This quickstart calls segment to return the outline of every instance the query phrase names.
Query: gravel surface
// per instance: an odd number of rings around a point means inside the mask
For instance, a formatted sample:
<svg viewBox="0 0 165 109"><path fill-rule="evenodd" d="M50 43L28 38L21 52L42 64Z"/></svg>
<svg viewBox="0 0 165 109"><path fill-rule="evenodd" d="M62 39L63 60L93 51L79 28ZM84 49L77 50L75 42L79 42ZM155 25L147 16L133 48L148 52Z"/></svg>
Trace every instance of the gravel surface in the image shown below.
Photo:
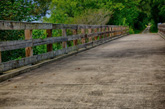
<svg viewBox="0 0 165 109"><path fill-rule="evenodd" d="M78 54L44 66L1 83L0 84L0 109L164 109L165 107L165 40L156 34L137 34L133 35L130 35L114 41L105 44L89 50Z"/></svg>

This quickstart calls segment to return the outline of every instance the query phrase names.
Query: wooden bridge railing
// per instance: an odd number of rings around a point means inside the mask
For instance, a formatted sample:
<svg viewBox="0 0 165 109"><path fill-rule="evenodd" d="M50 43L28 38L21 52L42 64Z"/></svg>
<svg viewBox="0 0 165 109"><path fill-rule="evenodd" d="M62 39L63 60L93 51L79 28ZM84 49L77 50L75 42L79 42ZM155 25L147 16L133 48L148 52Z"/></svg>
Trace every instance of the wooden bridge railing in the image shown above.
<svg viewBox="0 0 165 109"><path fill-rule="evenodd" d="M25 36L25 40L5 41L0 42L0 72L8 71L9 70L27 65L36 63L40 61L48 59L53 58L59 55L68 53L72 51L76 51L80 49L81 48L85 48L85 49L89 46L91 46L103 43L117 36L121 36L126 35L128 34L128 30L129 28L125 26L107 25L75 25L61 24L41 23L30 23L24 22L4 21L0 21L0 30L24 30ZM19 49L21 48L25 48L26 53L26 57L19 60L14 60L6 62L1 62L1 52L11 50ZM33 39L32 37L32 33L33 29L42 29L46 30L47 34L47 38L43 39ZM33 55L33 51L32 47L41 45L45 45L43 44L47 44L47 53L45 53L38 55ZM62 31L62 36L60 37L52 37L52 30L55 29L61 29ZM62 42L63 49L53 51L52 44L58 42ZM73 30L73 35L67 36L66 30L69 29ZM69 47L67 47L67 41L73 41L74 45L75 46ZM77 40L81 40L81 44L78 45ZM78 34L78 30L82 30L80 34ZM87 42L86 38L90 40ZM88 33L86 33L86 30L88 30ZM94 29L94 32L91 31Z"/></svg>
<svg viewBox="0 0 165 109"><path fill-rule="evenodd" d="M165 24L158 24L158 33L164 37L165 39Z"/></svg>

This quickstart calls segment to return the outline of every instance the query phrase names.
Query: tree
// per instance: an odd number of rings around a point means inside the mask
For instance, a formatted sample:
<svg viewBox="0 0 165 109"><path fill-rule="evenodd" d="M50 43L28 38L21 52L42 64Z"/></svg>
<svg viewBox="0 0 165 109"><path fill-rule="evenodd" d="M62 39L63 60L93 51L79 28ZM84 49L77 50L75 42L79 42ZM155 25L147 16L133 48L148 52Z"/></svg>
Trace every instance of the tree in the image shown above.
<svg viewBox="0 0 165 109"><path fill-rule="evenodd" d="M163 0L153 0L151 3L151 16L152 24L151 31L156 32L157 32L157 25L158 23L162 23L165 22L165 14L164 16L165 10L165 1Z"/></svg>
<svg viewBox="0 0 165 109"><path fill-rule="evenodd" d="M73 20L74 18L73 23L76 24L82 24L97 25L106 25L108 22L112 14L113 13L108 10L102 9L90 9L88 10L81 15L79 16L74 17Z"/></svg>
<svg viewBox="0 0 165 109"><path fill-rule="evenodd" d="M29 21L36 20L36 17L31 17L34 15L34 11L35 5L31 2L33 1L26 2L28 1L20 0L8 0L4 2L5 1L1 0L0 3L0 20L7 20L22 21Z"/></svg>
<svg viewBox="0 0 165 109"><path fill-rule="evenodd" d="M31 0L26 1L24 0L5 0L7 1L0 0L0 20L5 20L22 21L31 21L36 20L38 19L37 15L36 15L34 10L35 8L35 4L33 4ZM24 31L16 31L12 30L8 31L2 31L1 29L0 34L0 41L13 40L19 40L24 39ZM15 50L2 52L2 61L6 61L20 58L25 56L25 53L24 49L20 49L22 50Z"/></svg>
<svg viewBox="0 0 165 109"><path fill-rule="evenodd" d="M36 6L35 5L36 9L35 7L36 13L36 14L40 14L40 16L46 16L47 12L49 9L50 3L51 5L52 0L32 0L34 1Z"/></svg>

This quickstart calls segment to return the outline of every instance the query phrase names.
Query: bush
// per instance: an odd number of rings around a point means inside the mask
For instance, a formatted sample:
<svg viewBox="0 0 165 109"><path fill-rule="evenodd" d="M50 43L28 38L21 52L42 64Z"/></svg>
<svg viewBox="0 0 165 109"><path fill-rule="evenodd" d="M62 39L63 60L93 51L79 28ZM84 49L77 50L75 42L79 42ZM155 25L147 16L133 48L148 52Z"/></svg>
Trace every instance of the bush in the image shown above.
<svg viewBox="0 0 165 109"><path fill-rule="evenodd" d="M134 30L130 27L129 28L129 34L134 34Z"/></svg>
<svg viewBox="0 0 165 109"><path fill-rule="evenodd" d="M158 32L158 28L156 23L155 23L152 19L151 24L150 32L155 33L156 33Z"/></svg>

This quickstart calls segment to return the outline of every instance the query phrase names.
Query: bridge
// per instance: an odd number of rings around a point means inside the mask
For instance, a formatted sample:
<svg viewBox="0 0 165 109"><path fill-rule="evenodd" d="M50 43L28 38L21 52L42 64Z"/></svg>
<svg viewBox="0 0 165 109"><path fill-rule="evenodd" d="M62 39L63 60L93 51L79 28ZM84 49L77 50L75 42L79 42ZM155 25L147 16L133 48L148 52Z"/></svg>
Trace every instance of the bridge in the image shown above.
<svg viewBox="0 0 165 109"><path fill-rule="evenodd" d="M23 48L26 50L26 57L19 60L13 60L6 62L1 62L0 67L2 74L0 77L0 108L22 109L51 108L63 109L64 108L85 108L119 109L123 108L132 109L141 109L145 108L152 109L163 109L165 106L165 66L165 34L165 24L159 25L159 33L148 33L149 28L142 34L138 34L128 35L128 27L112 25L75 25L53 24L32 23L20 22L0 21L0 30L25 30L25 40L0 42L1 52L8 50L13 50ZM32 39L32 29L46 29L47 35L48 38L42 39ZM43 45L41 44L47 44L47 53L37 55L33 55L33 46ZM52 29L62 29L62 37L52 37ZM52 43L62 42L63 49L54 51L52 47ZM67 29L71 29L73 31L73 35L67 35ZM73 41L74 46L69 47L67 43L69 41Z"/></svg>

